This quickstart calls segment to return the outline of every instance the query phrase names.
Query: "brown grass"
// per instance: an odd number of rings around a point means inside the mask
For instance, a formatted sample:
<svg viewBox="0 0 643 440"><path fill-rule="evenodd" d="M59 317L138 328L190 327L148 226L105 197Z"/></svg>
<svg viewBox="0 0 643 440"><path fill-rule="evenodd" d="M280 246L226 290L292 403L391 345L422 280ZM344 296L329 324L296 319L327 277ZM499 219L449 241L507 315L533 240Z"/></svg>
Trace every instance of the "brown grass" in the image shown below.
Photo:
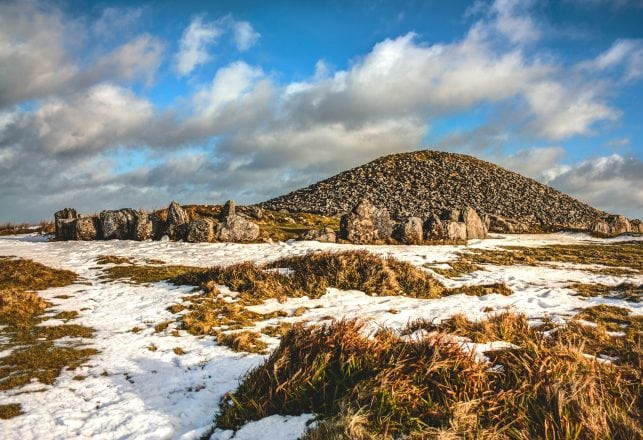
<svg viewBox="0 0 643 440"><path fill-rule="evenodd" d="M266 352L267 344L261 340L261 336L259 333L250 331L239 331L241 332L225 333L220 333L217 337L217 341L219 344L227 346L237 352L244 352L264 354Z"/></svg>
<svg viewBox="0 0 643 440"><path fill-rule="evenodd" d="M467 285L449 289L444 294L454 294L463 293L467 295L474 296L480 296L492 294L499 294L507 296L511 295L514 292L504 283L491 283L493 284L473 285Z"/></svg>
<svg viewBox="0 0 643 440"><path fill-rule="evenodd" d="M263 364L247 374L237 391L223 397L216 425L221 428L236 429L248 421L274 414L298 414L310 412L317 414L321 421L304 439L339 438L363 439L424 438L497 438L502 439L641 438L641 375L626 365L603 365L583 355L584 345L565 339L546 337L528 326L524 316L504 314L478 324L464 322L462 317L449 327L481 341L503 337L518 344L520 348L487 353L495 370L466 354L440 329L433 336L410 341L399 338L391 330L381 330L374 339L362 335L360 322L343 321L320 327L296 326L282 338L281 344Z"/></svg>
<svg viewBox="0 0 643 440"><path fill-rule="evenodd" d="M482 267L472 263L463 256L462 256L457 260L448 262L450 268L439 268L429 264L424 266L438 274L451 279L457 278L464 274L470 273L475 271L482 270Z"/></svg>
<svg viewBox="0 0 643 440"><path fill-rule="evenodd" d="M32 291L53 287L60 287L73 283L77 275L69 271L53 269L29 260L0 258L0 323L4 326L0 330L0 334L5 340L0 345L0 350L11 350L8 355L0 358L0 391L22 386L35 379L44 384L53 384L63 369L73 369L84 363L97 350L81 347L81 341L62 347L55 344L56 340L64 337L81 338L92 338L94 329L74 324L66 324L58 326L39 326L46 318L43 314L51 305ZM77 315L72 311L58 313L55 318L71 320Z"/></svg>
<svg viewBox="0 0 643 440"><path fill-rule="evenodd" d="M52 234L54 231L54 224L46 221L42 221L37 225L33 225L26 223L22 223L18 224L10 223L0 224L0 236L12 235L19 234L28 234L37 233Z"/></svg>
<svg viewBox="0 0 643 440"><path fill-rule="evenodd" d="M0 418L5 420L13 418L23 414L20 404L0 404Z"/></svg>
<svg viewBox="0 0 643 440"><path fill-rule="evenodd" d="M124 257L111 255L101 255L96 258L96 263L100 265L113 264L134 264L134 260L128 257Z"/></svg>
<svg viewBox="0 0 643 440"><path fill-rule="evenodd" d="M574 283L567 287L575 290L579 296L588 297L594 297L598 296L619 299L623 299L632 302L640 302L643 291L643 285L630 283L622 283L615 286L609 286L598 283Z"/></svg>

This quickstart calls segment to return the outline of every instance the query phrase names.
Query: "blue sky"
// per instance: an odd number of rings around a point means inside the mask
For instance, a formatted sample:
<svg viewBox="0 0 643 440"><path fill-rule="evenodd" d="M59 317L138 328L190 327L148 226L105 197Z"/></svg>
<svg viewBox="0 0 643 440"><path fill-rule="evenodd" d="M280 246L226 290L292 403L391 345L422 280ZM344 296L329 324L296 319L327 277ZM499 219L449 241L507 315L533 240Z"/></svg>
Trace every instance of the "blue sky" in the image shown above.
<svg viewBox="0 0 643 440"><path fill-rule="evenodd" d="M118 207L156 208L176 199L183 203L220 203L231 197L242 203L258 202L316 181L385 154L428 148L471 154L539 180L599 208L636 217L643 217L643 128L640 117L643 104L643 6L642 0L495 1L465 2L422 1L371 2L49 2L27 1L0 3L0 39L6 46L0 53L0 221L32 221L49 217L53 211L68 205L86 213Z"/></svg>

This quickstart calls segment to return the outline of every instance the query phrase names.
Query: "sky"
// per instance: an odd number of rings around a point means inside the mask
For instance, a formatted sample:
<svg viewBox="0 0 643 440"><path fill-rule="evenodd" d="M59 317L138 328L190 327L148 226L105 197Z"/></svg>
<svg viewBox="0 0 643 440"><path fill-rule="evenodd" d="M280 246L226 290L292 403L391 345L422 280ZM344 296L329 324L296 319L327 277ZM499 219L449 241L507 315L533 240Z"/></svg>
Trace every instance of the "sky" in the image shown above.
<svg viewBox="0 0 643 440"><path fill-rule="evenodd" d="M231 197L241 204L262 201L312 183L386 154L426 149L470 154L533 178L603 210L639 219L643 213L643 0L475 1L315 1L119 2L0 0L0 222L30 222L51 218L54 211L69 206L87 214L124 207L156 209L176 200L181 203L220 204Z"/></svg>

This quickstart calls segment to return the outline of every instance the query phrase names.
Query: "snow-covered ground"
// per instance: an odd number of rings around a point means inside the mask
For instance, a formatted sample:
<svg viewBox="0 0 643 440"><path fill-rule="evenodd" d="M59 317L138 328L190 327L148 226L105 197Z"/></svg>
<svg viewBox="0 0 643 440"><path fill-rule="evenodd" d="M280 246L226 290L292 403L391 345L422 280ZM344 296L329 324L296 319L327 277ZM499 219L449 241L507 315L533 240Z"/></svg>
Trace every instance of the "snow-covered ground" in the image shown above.
<svg viewBox="0 0 643 440"><path fill-rule="evenodd" d="M260 262L317 251L365 248L374 253L393 256L419 266L448 262L465 246L360 246L307 242L260 244L195 244L168 242L103 241L85 242L50 242L38 235L0 236L0 254L32 259L48 266L73 270L82 277L77 285L43 291L41 295L54 304L55 311L76 310L80 316L72 322L94 327L96 336L86 342L100 351L86 366L62 374L53 387L33 383L22 389L0 392L0 404L20 403L25 414L9 420L0 421L0 435L3 439L60 438L199 438L210 431L219 400L226 392L234 390L241 375L264 360L262 355L236 353L215 343L211 338L200 338L181 331L174 337L175 323L162 332L154 332L155 324L177 318L165 309L192 289L161 283L144 286L121 282L107 282L99 278L102 273L95 260L98 255L117 255L142 260L157 259L169 263L203 267L247 261ZM573 282L616 284L625 281L643 283L643 276L619 277L588 272L577 266L562 265L558 267L513 266L490 268L465 275L457 280L439 278L449 287L467 284L505 283L515 292L509 296L494 294L478 297L459 295L427 300L402 297L371 297L360 292L329 289L326 295L318 299L298 298L281 303L272 300L251 309L260 312L306 308L302 316L281 318L286 321L322 321L327 318L358 317L370 319L373 326L383 324L398 328L417 318L441 320L459 312L479 319L492 311L508 309L525 313L531 318L565 319L578 308L604 303L628 307L638 314L643 313L643 305L615 299L577 297L565 286ZM271 417L247 425L236 433L217 431L212 437L218 439L297 438L312 419L308 414L298 417ZM503 245L534 246L601 241L582 234L551 234L547 235L498 235L489 240L469 242L469 248L487 248ZM180 347L187 354L177 355L173 350ZM277 320L268 320L257 327L274 324ZM87 376L83 381L74 380L74 376ZM67 299L55 298L63 294L72 296ZM131 332L135 326L142 331Z"/></svg>

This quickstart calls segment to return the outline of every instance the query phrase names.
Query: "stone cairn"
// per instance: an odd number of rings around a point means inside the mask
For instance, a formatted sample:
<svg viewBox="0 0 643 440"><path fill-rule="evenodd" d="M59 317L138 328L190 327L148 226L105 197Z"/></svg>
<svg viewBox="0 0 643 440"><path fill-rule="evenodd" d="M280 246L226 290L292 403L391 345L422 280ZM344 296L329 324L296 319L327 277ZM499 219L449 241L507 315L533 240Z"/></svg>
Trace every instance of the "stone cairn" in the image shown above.
<svg viewBox="0 0 643 440"><path fill-rule="evenodd" d="M167 217L165 221L156 213L150 214L128 208L102 211L98 216L88 217L78 214L74 209L68 208L59 211L54 214L55 226L55 237L59 240L109 240L113 239L142 241L147 240L169 240L195 242L210 242L214 241L237 242L249 242L256 241L260 235L260 230L259 226L235 211L234 203L231 199L225 204L218 225L212 219L202 218L192 220L186 211L175 200L170 204L167 211Z"/></svg>

